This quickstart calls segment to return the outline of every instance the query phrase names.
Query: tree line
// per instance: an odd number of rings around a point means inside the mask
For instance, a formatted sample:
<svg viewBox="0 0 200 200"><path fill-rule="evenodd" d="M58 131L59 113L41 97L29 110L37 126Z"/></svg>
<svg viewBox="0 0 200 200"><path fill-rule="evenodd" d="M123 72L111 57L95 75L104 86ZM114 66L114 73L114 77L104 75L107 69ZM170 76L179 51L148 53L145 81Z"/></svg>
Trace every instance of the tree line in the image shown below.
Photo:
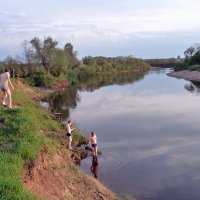
<svg viewBox="0 0 200 200"><path fill-rule="evenodd" d="M113 72L119 72L135 70L135 71L140 70L147 70L149 67L149 65L142 60L140 59L135 58L132 56L122 57L124 56L114 57L103 57L101 56L95 57L88 56L82 59L84 65L89 66L91 67L89 68L88 66L90 73Z"/></svg>
<svg viewBox="0 0 200 200"><path fill-rule="evenodd" d="M183 63L180 64L175 67L175 71L185 70L196 71L194 70L200 71L200 44L196 44L188 48L184 51L185 58Z"/></svg>
<svg viewBox="0 0 200 200"><path fill-rule="evenodd" d="M53 37L48 36L41 40L40 38L36 37L29 41L26 40L22 43L23 55L15 58L8 56L7 58L0 62L0 71L3 71L6 65L13 69L16 75L24 78L30 84L36 86L50 86L54 84L57 80L67 79L73 83L78 82L80 78L99 73L115 73L124 71L137 70L146 71L149 69L149 65L143 61L132 56L124 57L95 57L89 56L85 57L81 60L78 59L78 52L74 50L74 46L70 43L66 43L63 48L60 48L57 41L52 38Z"/></svg>

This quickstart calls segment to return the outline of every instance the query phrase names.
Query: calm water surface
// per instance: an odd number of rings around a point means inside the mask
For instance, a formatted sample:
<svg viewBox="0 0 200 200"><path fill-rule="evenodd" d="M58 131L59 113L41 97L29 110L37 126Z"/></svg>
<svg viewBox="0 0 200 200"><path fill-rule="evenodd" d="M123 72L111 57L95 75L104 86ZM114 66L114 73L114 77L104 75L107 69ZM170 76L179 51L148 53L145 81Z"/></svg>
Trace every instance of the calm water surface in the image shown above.
<svg viewBox="0 0 200 200"><path fill-rule="evenodd" d="M121 196L128 194L133 196L138 200L200 200L200 194L200 109L200 97L195 89L191 87L190 82L169 77L165 74L170 71L168 70L153 70L149 73L141 80L137 82L124 85L115 85L103 87L91 92L79 91L79 101L76 108L70 110L70 117L77 122L84 132L89 133L93 129L97 134L99 147L103 153L99 158L99 173L97 178ZM90 157L82 161L81 169L91 175L90 168L92 158ZM186 90L189 89L194 92Z"/></svg>

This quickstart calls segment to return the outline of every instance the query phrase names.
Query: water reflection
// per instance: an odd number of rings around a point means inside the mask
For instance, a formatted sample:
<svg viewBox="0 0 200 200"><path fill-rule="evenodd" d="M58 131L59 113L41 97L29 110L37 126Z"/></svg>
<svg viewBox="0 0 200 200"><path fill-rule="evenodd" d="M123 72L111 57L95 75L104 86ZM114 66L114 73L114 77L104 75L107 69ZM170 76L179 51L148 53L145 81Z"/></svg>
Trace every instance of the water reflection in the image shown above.
<svg viewBox="0 0 200 200"><path fill-rule="evenodd" d="M92 160L92 164L90 168L90 169L93 174L95 179L96 178L97 180L98 176L98 166L99 168L98 163L98 158L95 156L91 156L93 157Z"/></svg>
<svg viewBox="0 0 200 200"><path fill-rule="evenodd" d="M65 119L69 117L69 109L71 108L75 109L77 105L77 101L78 103L80 100L80 98L76 89L72 87L66 90L58 91L50 94L46 100L47 102L48 100L50 110L55 114L57 114L63 119Z"/></svg>
<svg viewBox="0 0 200 200"><path fill-rule="evenodd" d="M82 79L78 85L68 88L70 89L57 91L48 96L49 97L45 100L49 103L50 110L60 118L64 120L69 117L70 111L70 109L75 109L77 105L77 104L80 100L80 96L78 95L78 91L86 91L91 92L102 87L115 84L120 85L137 82L139 80L143 79L145 75L148 72L140 72L136 71L138 72L123 73L119 74L107 74L99 76L93 76Z"/></svg>
<svg viewBox="0 0 200 200"><path fill-rule="evenodd" d="M166 76L167 71L160 70L159 73L154 70L143 78L143 75L136 79L130 78L128 82L122 76L117 84L116 78L106 77L102 78L96 77L90 80L84 80L80 85L75 88L74 98L78 100L71 100L69 105L67 99L61 100L62 94L58 97L54 97L55 104L58 100L57 110L61 109L66 112L63 108L70 108L70 104L75 108L71 110L70 117L76 120L84 131L89 133L92 128L98 135L98 142L103 154L99 159L102 168L98 172L98 167L92 160L92 167L90 158L83 161L82 169L91 175L91 172L121 196L128 194L133 195L138 200L169 200L186 199L199 200L200 194L200 169L200 159L199 155L200 149L200 126L199 122L200 114L199 110L200 106L199 97L188 91L184 86L191 82L176 79ZM199 87L193 83L193 87ZM197 88L190 90L197 91ZM135 80L141 80L136 83ZM109 87L102 87L105 85Z"/></svg>
<svg viewBox="0 0 200 200"><path fill-rule="evenodd" d="M91 93L85 92L80 92L81 101L77 108L71 112L71 117L77 120L81 126L88 132L92 128L98 133L99 145L104 155L100 158L101 168L98 175L100 179L115 191L122 196L128 194L132 195L138 200L160 200L171 199L169 200L186 199L199 200L200 192L198 188L200 184L199 172L200 160L199 154L200 150L200 126L199 122L200 114L198 110L200 106L199 98L185 90L184 85L189 83L188 81L171 78L166 76L166 71L161 70L161 73L153 72L149 73L144 79L134 84L130 84L119 86L114 85L96 90ZM90 162L84 161L85 165L82 166L82 170L87 171L91 164Z"/></svg>
<svg viewBox="0 0 200 200"><path fill-rule="evenodd" d="M191 82L187 84L185 84L185 89L192 93L194 93L199 94L200 92L200 82Z"/></svg>
<svg viewBox="0 0 200 200"><path fill-rule="evenodd" d="M173 68L168 68L156 67L152 67L151 69L151 73L160 74L167 73L171 73L169 72L173 71Z"/></svg>
<svg viewBox="0 0 200 200"><path fill-rule="evenodd" d="M91 92L102 87L106 86L115 85L113 84L120 85L124 85L129 83L133 83L143 79L144 77L148 72L143 72L135 71L133 72L127 72L119 74L109 74L93 76L88 77L81 80L79 86L78 84L78 89L82 91L87 91Z"/></svg>

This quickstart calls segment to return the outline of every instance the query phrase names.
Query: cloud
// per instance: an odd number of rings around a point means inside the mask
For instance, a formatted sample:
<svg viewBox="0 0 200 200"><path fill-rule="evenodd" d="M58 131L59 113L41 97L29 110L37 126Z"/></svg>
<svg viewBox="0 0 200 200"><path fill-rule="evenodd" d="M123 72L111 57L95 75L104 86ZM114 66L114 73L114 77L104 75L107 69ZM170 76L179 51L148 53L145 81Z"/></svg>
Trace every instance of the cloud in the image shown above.
<svg viewBox="0 0 200 200"><path fill-rule="evenodd" d="M84 54L94 52L94 53L117 54L116 47L118 46L119 54L127 51L129 55L136 50L140 52L140 46L144 47L146 43L149 48L153 48L153 41L158 47L162 46L161 41L167 39L179 45L178 40L179 34L188 36L186 38L191 38L188 33L192 35L200 30L199 22L200 18L199 12L197 8L200 4L197 0L187 1L179 1L181 0L162 2L155 0L145 1L143 0L139 2L134 0L130 1L93 1L87 0L83 2L77 0L72 2L68 2L61 0L58 2L51 1L51 3L45 1L41 4L38 0L33 2L28 2L22 1L17 4L10 0L9 1L0 3L0 36L2 41L7 40L12 37L15 39L14 46L16 48L15 44L21 40L30 39L35 36L43 37L49 35L55 37L62 45L67 42L72 42L78 50L84 52L79 54ZM1 41L1 45L13 48L11 44ZM130 47L129 43L139 40L139 44L135 43L134 47ZM194 36L192 42L196 41L199 36ZM110 46L109 52L106 52L105 47ZM145 48L141 54L145 55ZM163 50L163 55L167 53Z"/></svg>
<svg viewBox="0 0 200 200"><path fill-rule="evenodd" d="M189 166L199 166L200 164L200 158L198 152L192 152L192 156L190 153L181 153L177 152L174 154L172 154L168 156L166 160L166 164L170 167L175 168L182 168L180 167L184 165L184 167ZM196 139L196 143L195 141L189 145L195 145L193 146L198 145L199 147L199 143ZM186 146L188 145L184 145L181 147Z"/></svg>
<svg viewBox="0 0 200 200"><path fill-rule="evenodd" d="M25 12L16 12L12 13L14 12L4 11L0 11L0 16L2 20L2 18L7 19L13 19L11 20L15 19L14 20L17 18L22 18L26 17L26 16Z"/></svg>

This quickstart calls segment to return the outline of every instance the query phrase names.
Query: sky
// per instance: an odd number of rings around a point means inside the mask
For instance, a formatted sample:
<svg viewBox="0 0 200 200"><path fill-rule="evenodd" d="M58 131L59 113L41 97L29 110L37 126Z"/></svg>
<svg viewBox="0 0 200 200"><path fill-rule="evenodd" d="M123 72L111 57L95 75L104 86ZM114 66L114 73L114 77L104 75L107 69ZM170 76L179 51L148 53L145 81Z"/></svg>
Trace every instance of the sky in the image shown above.
<svg viewBox="0 0 200 200"><path fill-rule="evenodd" d="M23 51L21 44L25 40L29 41L36 36L43 39L49 35L59 42L59 47L63 48L66 43L72 43L80 58L90 55L93 56L127 56L131 55L141 58L161 58L176 57L179 55L183 56L183 52L189 47L200 42L200 16L199 12L200 4L199 0L110 0L30 0L2 0L0 3L0 59L5 59L8 55L15 56L21 56Z"/></svg>

